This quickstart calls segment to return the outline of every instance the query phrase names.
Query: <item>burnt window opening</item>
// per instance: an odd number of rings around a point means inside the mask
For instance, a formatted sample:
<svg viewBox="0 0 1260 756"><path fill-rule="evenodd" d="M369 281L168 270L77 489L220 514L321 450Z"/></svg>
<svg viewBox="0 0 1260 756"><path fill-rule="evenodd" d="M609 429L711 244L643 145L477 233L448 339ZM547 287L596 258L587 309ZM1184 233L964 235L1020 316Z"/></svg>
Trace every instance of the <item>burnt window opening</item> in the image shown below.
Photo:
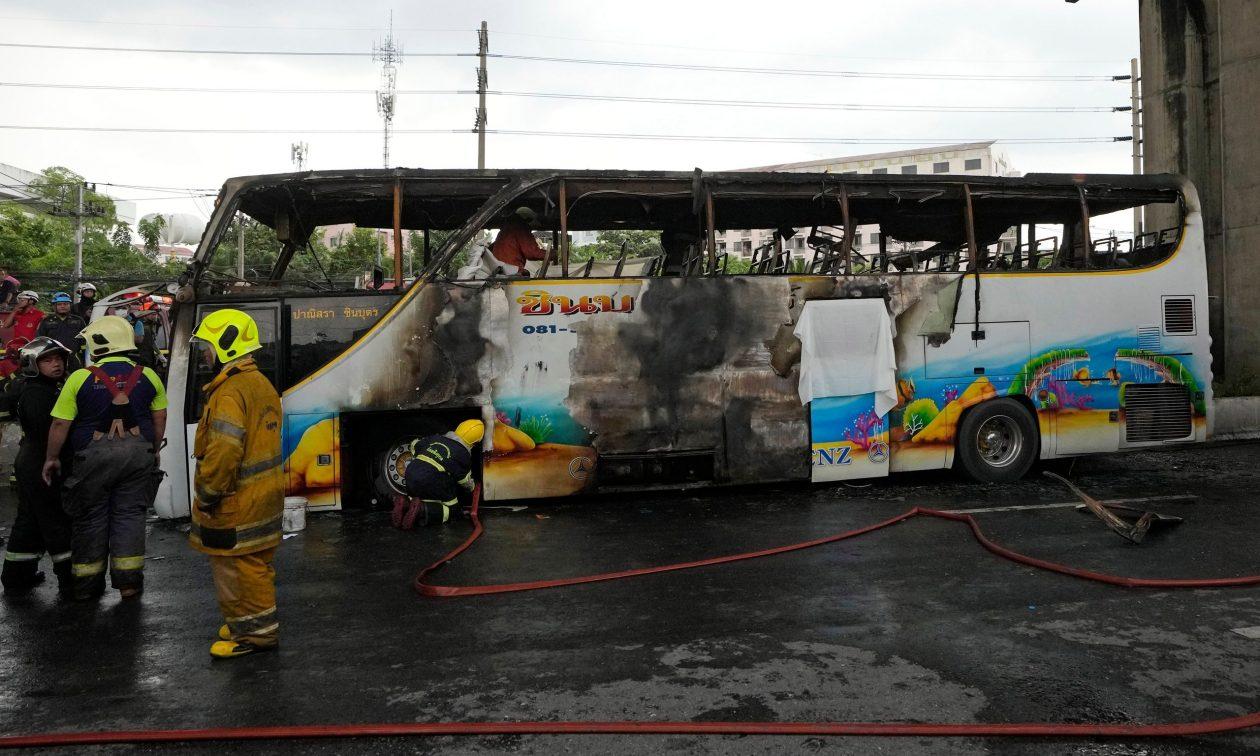
<svg viewBox="0 0 1260 756"><path fill-rule="evenodd" d="M201 261L199 284L213 293L274 298L275 292L395 294L418 279L466 281L490 278L582 278L793 274L860 275L972 270L1019 271L1138 268L1168 259L1181 239L1182 208L1176 182L1169 177L1031 175L1021 178L888 174L873 176L752 172L694 173L587 171L549 174L535 171L366 171L363 175L263 177L224 197L226 212L216 214L218 229L208 238L213 252ZM245 241L244 267L237 260L241 238ZM933 173L951 166L945 161L931 164ZM1140 221L1137 233L1132 232L1135 207Z"/></svg>

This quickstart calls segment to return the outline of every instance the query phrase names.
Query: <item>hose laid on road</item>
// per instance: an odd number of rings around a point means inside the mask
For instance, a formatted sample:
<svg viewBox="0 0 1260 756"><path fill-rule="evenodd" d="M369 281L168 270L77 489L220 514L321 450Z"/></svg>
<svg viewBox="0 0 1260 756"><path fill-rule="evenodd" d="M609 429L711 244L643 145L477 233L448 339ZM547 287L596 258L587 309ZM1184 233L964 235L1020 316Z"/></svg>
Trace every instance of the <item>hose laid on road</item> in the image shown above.
<svg viewBox="0 0 1260 756"><path fill-rule="evenodd" d="M0 749L81 745L420 736L456 736L596 734L835 736L1131 738L1199 736L1260 726L1260 711L1237 716L1185 722L1138 724L1032 722L987 724L973 723L790 722L602 721L496 721L273 726L60 733L0 737ZM972 515L916 507L879 523L799 543L695 561L570 578L479 586L445 586L428 583L426 578L467 550L485 532L478 514L479 488L474 494L471 511L473 534L440 560L422 569L413 582L420 595L431 597L462 597L533 590L605 581L731 563L803 550L860 536L918 517L934 517L965 523L984 549L1017 563L1086 580L1131 588L1217 588L1260 584L1260 575L1222 578L1163 579L1118 576L1062 565L1015 552L987 538Z"/></svg>
<svg viewBox="0 0 1260 756"><path fill-rule="evenodd" d="M726 564L799 551L854 538L918 517L931 517L966 523L981 546L995 554L1021 564L1082 579L1130 588L1215 588L1260 585L1260 575L1218 578L1147 578L1119 576L1067 566L1016 552L989 539L971 514L916 507L881 522L815 539L766 549L679 563L568 578L475 586L444 586L426 582L430 575L452 561L470 547L484 532L479 516L479 490L474 492L470 515L475 528L470 536L453 551L419 572L412 583L416 591L425 597L463 597L544 589L606 581Z"/></svg>

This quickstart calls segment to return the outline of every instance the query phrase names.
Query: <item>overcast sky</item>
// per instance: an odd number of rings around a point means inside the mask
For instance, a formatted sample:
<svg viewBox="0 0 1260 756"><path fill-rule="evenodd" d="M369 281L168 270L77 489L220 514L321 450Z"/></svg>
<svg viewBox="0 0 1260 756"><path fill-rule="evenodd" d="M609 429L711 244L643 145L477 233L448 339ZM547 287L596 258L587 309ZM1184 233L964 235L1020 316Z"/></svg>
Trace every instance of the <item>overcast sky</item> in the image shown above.
<svg viewBox="0 0 1260 756"><path fill-rule="evenodd" d="M908 0L804 2L573 1L339 2L38 2L0 0L0 42L125 47L365 52L381 37L393 6L396 38L406 53L476 52L476 25L488 21L491 53L608 60L832 71L1014 75L1125 75L1138 51L1137 3L1130 0ZM228 176L291 171L289 145L308 141L311 169L381 167L381 134L302 134L301 129L380 129L373 95L106 91L0 86L0 125L187 128L294 129L282 134L155 134L0 130L0 162L34 170L62 164L96 182L216 189ZM1128 113L904 113L603 102L490 96L489 128L576 132L950 141L1127 136ZM820 103L1009 106L1117 106L1129 104L1128 82L969 81L756 74L490 59L489 88L502 91ZM381 69L368 57L188 55L0 48L3 82L213 88L376 89ZM785 144L620 140L490 134L487 167L722 169L907 148L908 144ZM1005 148L1021 171L1129 172L1131 145L1125 144L1008 144ZM396 134L391 163L406 167L467 168L477 165L474 134ZM471 129L476 99L473 95L399 95L396 129ZM475 89L475 58L407 58L398 69L399 89ZM153 200L152 190L110 190L118 197L144 199L139 211L208 212L208 200Z"/></svg>

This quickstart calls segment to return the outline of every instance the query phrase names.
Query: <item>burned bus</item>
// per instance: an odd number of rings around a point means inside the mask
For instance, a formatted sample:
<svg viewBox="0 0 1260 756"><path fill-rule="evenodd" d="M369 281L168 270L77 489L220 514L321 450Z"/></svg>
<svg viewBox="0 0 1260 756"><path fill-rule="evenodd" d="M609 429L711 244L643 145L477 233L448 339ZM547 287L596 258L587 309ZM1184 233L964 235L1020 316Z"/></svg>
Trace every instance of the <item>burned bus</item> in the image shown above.
<svg viewBox="0 0 1260 756"><path fill-rule="evenodd" d="M1211 374L1202 219L1194 187L1176 176L1034 174L1019 178L742 172L470 171L398 169L254 176L228 180L176 298L170 344L168 478L157 505L164 517L188 514L191 443L209 376L187 348L192 326L214 308L235 307L253 314L266 342L256 361L282 393L287 490L318 508L372 506L401 489L409 439L479 417L488 429L475 466L487 500L551 497L648 487L847 480L952 466L978 480L1014 480L1042 459L1206 440L1211 428ZM393 231L393 269L352 283L317 275L328 252L311 240L318 229L338 224ZM519 208L530 208L545 255L522 270L495 267L489 238ZM590 231L645 231L660 242L647 253L578 260L570 236ZM270 267L241 274L229 228L241 216L258 222L275 245ZM770 241L742 256L718 248L717 233L728 229L765 229ZM413 277L404 275L402 238L411 231L419 264ZM857 227L878 227L878 246L856 244ZM1143 224L1127 235L1104 230L1127 225L1137 209Z"/></svg>

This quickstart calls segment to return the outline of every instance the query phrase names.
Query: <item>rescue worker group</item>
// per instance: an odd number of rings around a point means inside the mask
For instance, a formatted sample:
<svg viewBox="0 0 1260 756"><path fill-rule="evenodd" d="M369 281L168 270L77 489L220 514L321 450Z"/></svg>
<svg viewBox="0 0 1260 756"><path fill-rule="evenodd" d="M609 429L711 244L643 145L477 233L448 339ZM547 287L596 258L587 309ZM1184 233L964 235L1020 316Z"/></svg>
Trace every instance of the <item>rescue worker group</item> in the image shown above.
<svg viewBox="0 0 1260 756"><path fill-rule="evenodd" d="M135 330L125 318L107 314L80 328L73 348L51 335L37 336L19 351L21 381L15 412L23 432L14 466L18 508L7 545L0 580L6 598L24 597L46 581L38 566L45 553L51 560L60 598L71 601L94 602L106 592L106 574L123 601L139 601L144 589L146 518L161 482L160 453L165 444L167 399L161 379L152 369L137 363ZM284 496L281 396L255 365L253 354L264 347L255 321L244 311L224 309L207 314L192 335L204 363L216 376L203 388L204 406L196 431L190 546L207 555L223 621L209 650L214 659L228 659L277 648L279 636L273 561L282 539ZM459 509L461 492L472 489L472 451L485 435L482 420L466 420L450 433L415 439L405 475L409 496L395 499L394 522L400 527L448 522ZM85 351L88 366L71 370Z"/></svg>

